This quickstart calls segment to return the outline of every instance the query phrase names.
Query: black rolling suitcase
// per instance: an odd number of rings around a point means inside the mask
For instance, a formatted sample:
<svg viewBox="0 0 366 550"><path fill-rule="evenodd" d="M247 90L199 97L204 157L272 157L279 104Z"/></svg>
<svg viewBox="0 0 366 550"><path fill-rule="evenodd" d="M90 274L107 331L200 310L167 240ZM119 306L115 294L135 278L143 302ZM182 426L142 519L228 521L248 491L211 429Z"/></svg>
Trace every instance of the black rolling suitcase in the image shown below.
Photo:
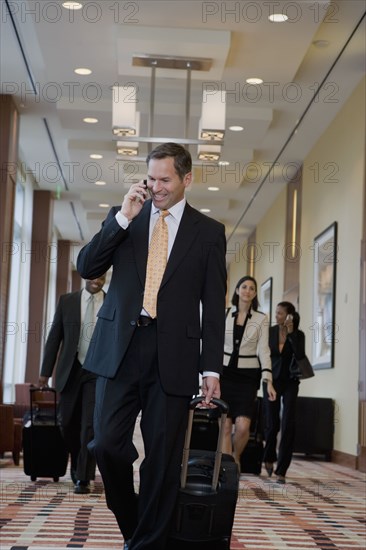
<svg viewBox="0 0 366 550"><path fill-rule="evenodd" d="M228 407L226 403L218 399L211 400L221 411L220 427L216 451L190 449L190 443L195 406L202 401L202 395L191 401L190 410L183 455L181 478L181 485L173 518L169 548L177 549L212 548L229 549L239 486L239 473L238 468L232 456L222 453L225 420L227 416Z"/></svg>
<svg viewBox="0 0 366 550"><path fill-rule="evenodd" d="M262 423L262 397L257 397L254 407L255 407L252 418L250 430L250 436L247 444L240 458L241 470L242 473L250 473L258 475L262 472L261 471L264 449Z"/></svg>
<svg viewBox="0 0 366 550"><path fill-rule="evenodd" d="M24 473L30 476L32 481L36 481L37 477L51 477L54 481L58 481L60 477L65 475L67 467L68 455L57 418L56 390L52 388L30 388L30 412L27 416L23 427L23 453ZM49 393L51 397L51 402L40 401L38 406L35 403L37 392Z"/></svg>
<svg viewBox="0 0 366 550"><path fill-rule="evenodd" d="M196 407L194 412L190 445L190 449L199 450L197 449L215 451L217 447L218 436L219 432L219 428L220 408L204 408Z"/></svg>

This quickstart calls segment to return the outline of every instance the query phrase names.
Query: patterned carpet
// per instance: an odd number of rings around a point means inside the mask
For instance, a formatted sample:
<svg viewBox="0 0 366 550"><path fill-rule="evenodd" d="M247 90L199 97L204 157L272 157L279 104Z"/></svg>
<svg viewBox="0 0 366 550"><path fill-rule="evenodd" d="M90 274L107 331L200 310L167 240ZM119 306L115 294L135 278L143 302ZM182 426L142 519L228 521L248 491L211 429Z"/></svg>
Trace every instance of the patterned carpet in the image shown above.
<svg viewBox="0 0 366 550"><path fill-rule="evenodd" d="M324 550L339 549L346 550L366 548L365 515L365 475L327 462L297 459L292 462L286 486L281 486L263 476L246 475L242 476L231 545L232 550L252 549L263 550L280 550L284 549L301 550L319 549ZM64 550L68 548L78 548L98 550L122 549L123 541L112 515L106 507L101 479L98 474L91 495L74 495L69 473L56 484L50 479L39 479L33 483L23 472L22 465L13 467L10 458L1 461L1 550Z"/></svg>

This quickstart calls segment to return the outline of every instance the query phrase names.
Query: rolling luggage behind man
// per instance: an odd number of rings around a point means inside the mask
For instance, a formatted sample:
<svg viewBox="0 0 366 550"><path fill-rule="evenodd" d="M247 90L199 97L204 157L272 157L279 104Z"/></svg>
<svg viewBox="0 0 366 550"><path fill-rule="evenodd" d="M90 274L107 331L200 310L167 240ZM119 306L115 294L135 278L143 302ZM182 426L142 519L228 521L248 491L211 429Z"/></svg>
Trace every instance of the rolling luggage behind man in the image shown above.
<svg viewBox="0 0 366 550"><path fill-rule="evenodd" d="M59 481L59 477L64 476L67 468L68 455L58 421L57 412L56 390L52 388L44 388L40 390L37 388L30 388L30 411L25 416L23 430L23 455L24 473L30 476L32 481L36 481L37 477L52 477L55 482ZM48 401L44 401L45 397Z"/></svg>
<svg viewBox="0 0 366 550"><path fill-rule="evenodd" d="M104 300L105 293L102 289L105 282L105 275L98 278L87 280L83 290L66 294L61 296L56 310L51 329L46 342L39 380L39 385L44 388L56 365L55 388L60 394L60 409L62 432L68 449L71 455L71 475L75 486L74 493L90 493L90 480L94 480L96 464L94 458L87 449L87 445L94 438L93 427L93 417L95 397L95 384L96 376L82 369L88 345L96 322L96 316Z"/></svg>

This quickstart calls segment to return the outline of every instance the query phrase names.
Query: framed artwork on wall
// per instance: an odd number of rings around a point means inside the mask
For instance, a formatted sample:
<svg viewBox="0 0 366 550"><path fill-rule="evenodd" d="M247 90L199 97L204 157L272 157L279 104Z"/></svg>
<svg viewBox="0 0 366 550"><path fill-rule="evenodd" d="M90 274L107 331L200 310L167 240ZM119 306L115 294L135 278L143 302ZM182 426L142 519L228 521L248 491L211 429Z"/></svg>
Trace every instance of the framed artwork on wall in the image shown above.
<svg viewBox="0 0 366 550"><path fill-rule="evenodd" d="M322 232L322 233L315 237L313 245L314 262L313 277L313 323L311 327L313 335L312 356L312 364L314 369L325 369L334 367L334 347L337 329L335 319L336 272L337 258L337 222L335 222Z"/></svg>
<svg viewBox="0 0 366 550"><path fill-rule="evenodd" d="M270 325L272 321L272 286L273 280L271 276L261 285L259 303L260 301L260 310L267 315Z"/></svg>

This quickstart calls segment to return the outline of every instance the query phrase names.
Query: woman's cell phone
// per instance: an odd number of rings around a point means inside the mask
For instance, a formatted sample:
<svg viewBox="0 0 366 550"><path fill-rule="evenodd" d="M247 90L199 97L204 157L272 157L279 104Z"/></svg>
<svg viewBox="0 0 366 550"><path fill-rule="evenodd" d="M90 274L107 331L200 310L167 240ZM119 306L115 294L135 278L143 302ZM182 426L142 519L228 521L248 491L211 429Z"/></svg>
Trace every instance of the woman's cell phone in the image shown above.
<svg viewBox="0 0 366 550"><path fill-rule="evenodd" d="M143 180L144 186L146 189L147 187L147 180L145 179Z"/></svg>
<svg viewBox="0 0 366 550"><path fill-rule="evenodd" d="M290 314L288 314L286 318L286 321L292 322L293 320L293 316Z"/></svg>

